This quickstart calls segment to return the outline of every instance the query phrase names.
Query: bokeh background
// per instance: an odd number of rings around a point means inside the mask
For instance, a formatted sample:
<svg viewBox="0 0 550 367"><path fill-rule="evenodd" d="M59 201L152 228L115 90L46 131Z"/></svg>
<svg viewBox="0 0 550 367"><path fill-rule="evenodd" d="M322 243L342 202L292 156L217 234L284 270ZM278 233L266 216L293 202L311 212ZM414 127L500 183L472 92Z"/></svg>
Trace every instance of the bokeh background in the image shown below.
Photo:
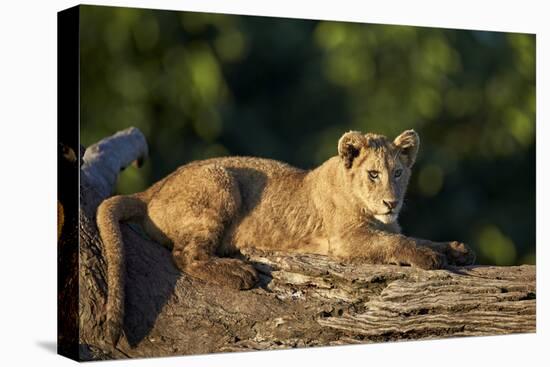
<svg viewBox="0 0 550 367"><path fill-rule="evenodd" d="M118 190L121 194L140 191L188 161L218 156L248 155L280 159L302 168L312 168L336 154L337 139L350 129L393 135L414 127L421 135L421 148L400 221L406 234L437 240L462 240L476 249L479 264L535 264L535 35L523 34L244 16L107 7L81 6L81 142L85 147L128 126L136 126L147 136L151 157L140 170L129 166L120 177Z"/></svg>

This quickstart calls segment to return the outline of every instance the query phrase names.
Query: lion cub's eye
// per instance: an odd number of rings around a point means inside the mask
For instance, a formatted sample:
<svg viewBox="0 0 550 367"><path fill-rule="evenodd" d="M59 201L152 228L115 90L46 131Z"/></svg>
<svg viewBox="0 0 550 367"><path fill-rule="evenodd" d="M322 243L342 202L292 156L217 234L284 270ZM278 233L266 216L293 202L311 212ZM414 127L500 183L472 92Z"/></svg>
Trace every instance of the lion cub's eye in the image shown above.
<svg viewBox="0 0 550 367"><path fill-rule="evenodd" d="M377 171L368 171L369 177L374 180L375 179L379 177L379 172Z"/></svg>
<svg viewBox="0 0 550 367"><path fill-rule="evenodd" d="M394 177L396 177L396 178L401 176L402 174L402 169L398 169L394 171Z"/></svg>

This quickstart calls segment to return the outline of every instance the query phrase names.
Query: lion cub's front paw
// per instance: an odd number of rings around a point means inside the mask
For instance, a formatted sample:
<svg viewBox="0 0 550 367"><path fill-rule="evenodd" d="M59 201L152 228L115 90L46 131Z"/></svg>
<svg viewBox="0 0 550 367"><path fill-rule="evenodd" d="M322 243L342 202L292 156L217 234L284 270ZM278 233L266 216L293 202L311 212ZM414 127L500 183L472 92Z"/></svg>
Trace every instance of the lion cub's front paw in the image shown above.
<svg viewBox="0 0 550 367"><path fill-rule="evenodd" d="M417 247L413 256L410 262L412 266L418 267L426 270L441 269L447 265L446 256L439 252L427 247Z"/></svg>
<svg viewBox="0 0 550 367"><path fill-rule="evenodd" d="M465 244L457 241L452 241L446 246L445 251L447 258L449 264L459 266L470 265L474 263L476 258L474 251Z"/></svg>

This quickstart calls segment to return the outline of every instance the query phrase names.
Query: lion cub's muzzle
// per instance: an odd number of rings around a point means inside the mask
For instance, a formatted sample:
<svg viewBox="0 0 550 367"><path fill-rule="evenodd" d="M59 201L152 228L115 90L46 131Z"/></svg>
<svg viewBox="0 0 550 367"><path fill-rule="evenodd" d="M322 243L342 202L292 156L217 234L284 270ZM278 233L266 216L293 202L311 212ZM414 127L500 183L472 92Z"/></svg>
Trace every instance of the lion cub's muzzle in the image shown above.
<svg viewBox="0 0 550 367"><path fill-rule="evenodd" d="M400 201L391 199L382 200L383 205L380 209L379 214L373 215L376 219L385 224L389 224L396 221L400 210Z"/></svg>

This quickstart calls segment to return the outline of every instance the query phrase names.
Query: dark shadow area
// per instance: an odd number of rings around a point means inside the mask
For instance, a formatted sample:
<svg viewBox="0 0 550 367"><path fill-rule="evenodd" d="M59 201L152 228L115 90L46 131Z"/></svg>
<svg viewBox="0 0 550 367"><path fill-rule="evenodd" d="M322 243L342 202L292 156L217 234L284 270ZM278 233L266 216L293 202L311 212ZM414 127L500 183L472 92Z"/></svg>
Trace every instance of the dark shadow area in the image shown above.
<svg viewBox="0 0 550 367"><path fill-rule="evenodd" d="M253 261L249 261L254 267L258 272L259 277L259 281L257 286L266 290L269 291L267 288L273 279L271 275L272 271L274 270L271 266L266 264Z"/></svg>
<svg viewBox="0 0 550 367"><path fill-rule="evenodd" d="M148 335L153 327L160 312L173 293L175 285L181 274L174 264L170 251L158 244L143 238L127 225L121 225L127 257L126 264L126 287L124 332L129 344L133 347L140 343L142 339Z"/></svg>
<svg viewBox="0 0 550 367"><path fill-rule="evenodd" d="M267 182L267 178L266 174L253 168L233 167L228 167L228 171L234 176L239 183L239 190L241 195L242 201L240 213L240 217L243 218L258 205L260 201ZM234 222L233 225L238 225L239 222Z"/></svg>
<svg viewBox="0 0 550 367"><path fill-rule="evenodd" d="M474 266L463 267L449 266L443 269L446 270L454 274L466 276L472 276L472 275L464 270L469 269L470 269L474 267Z"/></svg>
<svg viewBox="0 0 550 367"><path fill-rule="evenodd" d="M488 268L494 267L496 265L470 265L468 266L449 266L445 268L444 269L454 274L467 276L471 277L482 278L484 278L474 274L472 274L469 271L470 270Z"/></svg>

